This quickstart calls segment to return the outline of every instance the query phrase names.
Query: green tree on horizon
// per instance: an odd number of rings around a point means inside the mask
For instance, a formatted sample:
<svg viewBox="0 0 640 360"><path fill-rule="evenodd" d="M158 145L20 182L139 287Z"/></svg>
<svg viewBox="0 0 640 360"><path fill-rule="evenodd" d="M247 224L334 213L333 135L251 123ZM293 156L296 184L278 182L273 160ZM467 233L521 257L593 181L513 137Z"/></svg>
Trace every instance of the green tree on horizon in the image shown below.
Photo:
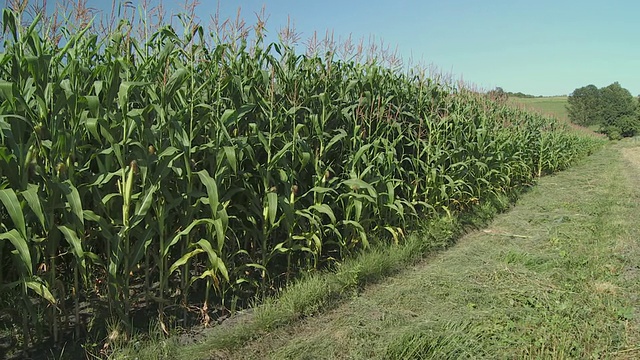
<svg viewBox="0 0 640 360"><path fill-rule="evenodd" d="M589 85L575 89L568 97L568 106L567 104L568 115L572 122L579 125L586 126L601 123L600 111L601 113L600 90L595 85L591 84Z"/></svg>
<svg viewBox="0 0 640 360"><path fill-rule="evenodd" d="M607 86L599 89L594 85L591 84L574 90L568 97L568 103L567 107L569 119L574 123L582 126L599 125L601 133L605 134L611 139L618 139L624 137L631 137L640 133L640 116L637 99L626 89L621 86L617 81Z"/></svg>

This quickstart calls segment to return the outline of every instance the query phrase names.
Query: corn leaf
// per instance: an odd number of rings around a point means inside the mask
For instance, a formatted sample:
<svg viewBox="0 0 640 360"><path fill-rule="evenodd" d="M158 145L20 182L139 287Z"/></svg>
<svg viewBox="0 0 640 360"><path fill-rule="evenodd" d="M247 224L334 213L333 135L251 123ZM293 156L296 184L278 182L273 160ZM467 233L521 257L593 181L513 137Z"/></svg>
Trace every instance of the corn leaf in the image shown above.
<svg viewBox="0 0 640 360"><path fill-rule="evenodd" d="M59 188L61 189L66 198L69 205L71 211L75 216L76 220L80 221L83 227L84 225L84 219L82 205L80 197L78 191L68 179L62 183L58 184Z"/></svg>
<svg viewBox="0 0 640 360"><path fill-rule="evenodd" d="M27 190L23 191L21 194L26 201L28 205L38 219L43 229L47 228L43 211L39 196L38 195L38 186L29 183Z"/></svg>
<svg viewBox="0 0 640 360"><path fill-rule="evenodd" d="M213 269L220 272L228 282L229 279L228 271L225 265L218 256L211 246L211 244L205 239L200 239L196 244L200 246L207 254L211 265Z"/></svg>
<svg viewBox="0 0 640 360"><path fill-rule="evenodd" d="M19 257L23 266L29 277L33 275L33 266L27 240L23 237L21 235L15 228L7 232L0 234L0 240L9 240L17 251Z"/></svg>
<svg viewBox="0 0 640 360"><path fill-rule="evenodd" d="M171 274L181 266L185 265L192 257L198 254L205 252L206 251L200 248L198 248L194 250L183 255L183 256L173 263L169 269L168 275L170 275Z"/></svg>
<svg viewBox="0 0 640 360"><path fill-rule="evenodd" d="M13 222L16 229L23 239L27 239L26 233L26 229L24 215L19 201L14 190L10 188L0 190L0 200L4 205L9 215Z"/></svg>
<svg viewBox="0 0 640 360"><path fill-rule="evenodd" d="M71 247L73 253L80 266L83 271L83 275L86 269L85 258L84 252L81 239L78 236L76 232L72 229L65 225L57 226L57 227L63 234L65 238Z"/></svg>
<svg viewBox="0 0 640 360"><path fill-rule="evenodd" d="M53 304L57 303L54 297L48 288L45 284L39 281L31 280L27 280L26 282L25 280L25 285L36 293L43 298L48 301L52 304Z"/></svg>

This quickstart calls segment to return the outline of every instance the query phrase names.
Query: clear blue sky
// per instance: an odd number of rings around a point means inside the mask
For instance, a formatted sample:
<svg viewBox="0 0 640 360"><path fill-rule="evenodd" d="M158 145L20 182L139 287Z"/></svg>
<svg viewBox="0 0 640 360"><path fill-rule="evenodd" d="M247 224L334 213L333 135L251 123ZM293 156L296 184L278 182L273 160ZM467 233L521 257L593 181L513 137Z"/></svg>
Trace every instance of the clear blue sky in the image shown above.
<svg viewBox="0 0 640 360"><path fill-rule="evenodd" d="M399 54L406 60L433 65L445 72L486 89L499 86L508 91L519 91L536 95L568 94L575 88L591 84L601 87L617 81L635 95L640 94L640 0L557 0L524 1L520 0L374 0L326 0L322 1L300 0L220 0L221 17L234 17L239 6L247 22L253 24L255 15L264 5L269 16L267 27L273 40L278 30L285 26L289 16L304 40L316 31L322 35L328 30L332 30L335 37L369 38L373 36L398 49ZM198 15L204 23L219 5L216 0L202 0L198 8ZM177 9L182 2L164 0L165 8ZM87 5L100 8L110 1L89 0Z"/></svg>

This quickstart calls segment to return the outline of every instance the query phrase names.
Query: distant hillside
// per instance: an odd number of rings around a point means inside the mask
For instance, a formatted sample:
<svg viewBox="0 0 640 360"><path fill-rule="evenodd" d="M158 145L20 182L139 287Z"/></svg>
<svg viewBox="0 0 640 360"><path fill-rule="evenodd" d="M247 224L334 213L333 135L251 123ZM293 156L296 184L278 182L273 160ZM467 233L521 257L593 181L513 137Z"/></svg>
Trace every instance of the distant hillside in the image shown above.
<svg viewBox="0 0 640 360"><path fill-rule="evenodd" d="M566 107L567 103L567 96L541 97L519 97L509 96L508 102L517 106L532 110L540 113L558 118L560 120L569 122L568 115Z"/></svg>

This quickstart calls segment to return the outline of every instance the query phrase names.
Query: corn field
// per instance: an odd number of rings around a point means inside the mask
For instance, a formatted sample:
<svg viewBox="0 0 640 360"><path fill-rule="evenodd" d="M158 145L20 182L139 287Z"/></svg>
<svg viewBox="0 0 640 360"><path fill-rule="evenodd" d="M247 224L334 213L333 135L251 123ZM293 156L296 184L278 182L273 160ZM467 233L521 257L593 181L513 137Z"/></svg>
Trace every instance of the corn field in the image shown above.
<svg viewBox="0 0 640 360"><path fill-rule="evenodd" d="M144 38L129 36L125 22L114 32L100 36L89 25L76 31L60 31L63 40L44 37L40 18L24 26L19 13L4 8L2 20L4 45L0 57L0 279L2 310L12 318L28 345L50 336L55 342L70 328L78 337L86 330L87 314L129 323L135 311L152 309L160 323L169 325L168 313L199 311L204 316L272 292L299 274L329 267L380 242L399 243L420 219L460 212L493 197L534 182L536 177L563 169L595 148L600 140L571 131L564 124L493 101L482 94L435 81L419 71L396 71L373 61L361 62L342 60L333 55L320 56L300 55L285 43L250 43L245 37L230 43L208 40L203 27L194 24L183 36L165 25Z"/></svg>

